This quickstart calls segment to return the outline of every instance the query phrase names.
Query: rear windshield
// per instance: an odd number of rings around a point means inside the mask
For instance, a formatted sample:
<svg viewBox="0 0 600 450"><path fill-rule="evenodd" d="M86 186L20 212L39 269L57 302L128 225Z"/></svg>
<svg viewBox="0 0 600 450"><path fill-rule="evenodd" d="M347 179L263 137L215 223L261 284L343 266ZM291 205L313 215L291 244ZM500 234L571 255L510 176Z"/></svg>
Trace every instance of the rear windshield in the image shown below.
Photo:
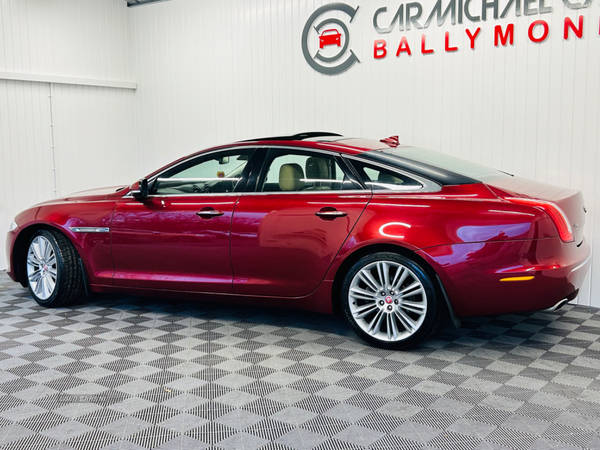
<svg viewBox="0 0 600 450"><path fill-rule="evenodd" d="M506 178L512 175L472 162L435 151L414 147L405 146L394 148L385 148L377 151L384 153L393 157L405 158L437 167L467 177L484 182L494 180L492 179Z"/></svg>

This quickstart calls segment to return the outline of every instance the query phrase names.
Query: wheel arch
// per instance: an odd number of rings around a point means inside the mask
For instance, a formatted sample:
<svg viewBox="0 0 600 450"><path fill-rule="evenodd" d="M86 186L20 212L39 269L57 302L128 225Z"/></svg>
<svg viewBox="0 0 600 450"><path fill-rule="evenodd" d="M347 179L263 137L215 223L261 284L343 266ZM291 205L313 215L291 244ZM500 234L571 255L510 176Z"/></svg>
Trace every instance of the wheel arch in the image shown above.
<svg viewBox="0 0 600 450"><path fill-rule="evenodd" d="M44 230L49 230L61 233L65 238L69 240L75 249L83 267L84 275L84 280L87 280L87 270L85 261L81 256L79 245L61 228L48 223L34 223L24 228L18 235L15 241L12 254L12 267L14 267L15 275L18 281L23 287L27 287L26 267L27 247L31 238L37 231Z"/></svg>
<svg viewBox="0 0 600 450"><path fill-rule="evenodd" d="M431 265L422 257L415 252L399 245L383 243L379 243L358 248L347 256L337 269L332 286L332 293L331 297L333 313L337 315L341 313L341 302L340 294L343 281L346 274L355 263L365 256L377 252L391 252L401 255L410 259L419 265L427 274L431 279L436 289L436 292L445 308L444 314L448 315L452 318L454 314L453 308L440 278Z"/></svg>

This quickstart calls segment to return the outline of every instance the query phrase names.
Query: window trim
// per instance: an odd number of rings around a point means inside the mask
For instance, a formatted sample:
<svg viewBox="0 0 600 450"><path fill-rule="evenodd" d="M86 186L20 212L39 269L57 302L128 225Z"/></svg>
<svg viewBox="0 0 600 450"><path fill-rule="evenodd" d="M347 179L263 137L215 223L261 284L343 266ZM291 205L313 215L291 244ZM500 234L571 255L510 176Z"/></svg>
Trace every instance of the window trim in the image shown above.
<svg viewBox="0 0 600 450"><path fill-rule="evenodd" d="M397 190L375 189L367 187L373 194L395 194L418 193L426 193L439 192L442 188L442 186L435 182L426 178L388 165L352 155L344 155L343 159L354 160L368 166L370 165L383 168L389 171L412 179L419 183L421 187ZM354 171L356 170L349 160L347 165L351 166Z"/></svg>

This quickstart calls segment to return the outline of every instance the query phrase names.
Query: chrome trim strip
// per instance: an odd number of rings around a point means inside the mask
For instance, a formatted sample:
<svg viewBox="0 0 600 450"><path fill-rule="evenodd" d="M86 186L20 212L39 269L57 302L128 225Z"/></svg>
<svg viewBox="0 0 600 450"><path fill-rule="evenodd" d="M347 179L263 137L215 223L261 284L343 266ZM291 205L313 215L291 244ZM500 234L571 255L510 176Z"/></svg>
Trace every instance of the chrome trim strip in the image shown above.
<svg viewBox="0 0 600 450"><path fill-rule="evenodd" d="M110 232L110 228L106 227L69 227L70 230L76 233L106 233Z"/></svg>
<svg viewBox="0 0 600 450"><path fill-rule="evenodd" d="M171 194L150 195L144 199L157 199L165 197L202 197L207 198L211 196L214 197L219 196L217 197L226 196L240 196L248 193L238 192L230 192L228 193L193 193ZM128 199L135 198L130 192L122 197L123 199L127 198ZM142 202L140 199L140 203Z"/></svg>
<svg viewBox="0 0 600 450"><path fill-rule="evenodd" d="M289 191L277 191L255 192L248 192L244 193L243 192L244 196L267 195L327 195L325 194L334 195L359 194L372 196L372 191L367 189L361 190L321 190Z"/></svg>
<svg viewBox="0 0 600 450"><path fill-rule="evenodd" d="M211 196L234 196L265 195L288 195L292 194L299 195L319 195L330 194L328 195L337 194L341 195L350 194L358 194L371 195L373 191L366 189L360 190L323 190L287 191L278 191L256 192L220 193L222 194L212 193L176 194L154 195L147 197L147 199L157 199L165 197L202 197L207 198ZM381 192L390 193L398 193L401 191L386 191L382 190ZM133 198L133 196L127 195L121 198Z"/></svg>

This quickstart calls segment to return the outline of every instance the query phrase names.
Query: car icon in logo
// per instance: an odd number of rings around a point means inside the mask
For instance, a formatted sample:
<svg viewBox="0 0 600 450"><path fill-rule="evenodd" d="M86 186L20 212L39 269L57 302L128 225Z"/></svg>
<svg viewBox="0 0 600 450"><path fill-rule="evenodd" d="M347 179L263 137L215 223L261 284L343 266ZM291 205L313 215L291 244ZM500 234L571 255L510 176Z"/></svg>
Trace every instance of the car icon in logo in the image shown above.
<svg viewBox="0 0 600 450"><path fill-rule="evenodd" d="M349 48L350 40L350 33L348 27L352 22L357 13L359 7L354 8L344 3L327 3L317 8L308 18L303 29L301 42L302 52L306 61L314 70L325 75L337 75L343 73L355 64L360 62L353 50ZM332 51L331 46L338 47ZM333 13L337 17L332 17Z"/></svg>
<svg viewBox="0 0 600 450"><path fill-rule="evenodd" d="M333 45L341 46L341 34L335 29L328 29L323 31L319 38L319 48L322 49L326 46Z"/></svg>

